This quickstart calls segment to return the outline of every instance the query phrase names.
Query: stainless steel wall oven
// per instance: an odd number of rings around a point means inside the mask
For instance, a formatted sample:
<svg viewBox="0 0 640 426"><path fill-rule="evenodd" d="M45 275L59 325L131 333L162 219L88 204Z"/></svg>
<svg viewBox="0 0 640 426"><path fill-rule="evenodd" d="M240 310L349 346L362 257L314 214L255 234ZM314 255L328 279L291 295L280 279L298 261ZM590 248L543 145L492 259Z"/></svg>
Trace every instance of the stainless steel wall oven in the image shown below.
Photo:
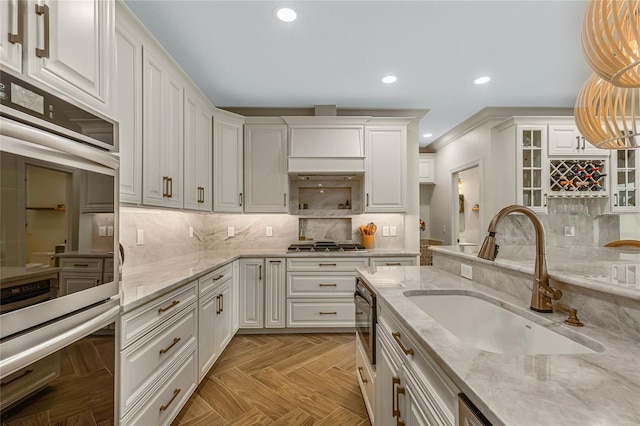
<svg viewBox="0 0 640 426"><path fill-rule="evenodd" d="M116 122L59 94L53 94L44 86L10 70L2 68L0 74L0 391L0 420L2 424L16 422L40 424L45 417L50 423L114 424L114 391L117 379L116 342L119 305L118 207L118 175L119 161L116 155L118 126ZM66 279L60 260L76 256L99 256L103 270L98 280L86 280L86 285Z"/></svg>
<svg viewBox="0 0 640 426"><path fill-rule="evenodd" d="M376 302L376 293L362 280L357 277L354 296L355 308L355 313L356 333L366 351L369 360L372 366L375 366L376 340L376 325L377 321Z"/></svg>

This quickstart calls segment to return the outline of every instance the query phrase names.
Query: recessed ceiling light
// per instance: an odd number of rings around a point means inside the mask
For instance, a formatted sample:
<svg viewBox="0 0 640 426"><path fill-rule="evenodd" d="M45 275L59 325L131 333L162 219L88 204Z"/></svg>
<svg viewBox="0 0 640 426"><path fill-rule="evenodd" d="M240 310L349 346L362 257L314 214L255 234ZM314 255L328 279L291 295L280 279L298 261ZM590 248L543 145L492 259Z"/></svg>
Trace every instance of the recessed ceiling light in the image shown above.
<svg viewBox="0 0 640 426"><path fill-rule="evenodd" d="M475 79L474 82L476 85L480 85L488 83L491 79L489 76L483 76Z"/></svg>
<svg viewBox="0 0 640 426"><path fill-rule="evenodd" d="M390 84L395 82L397 81L397 77L393 75L389 75L382 78L382 82L386 84Z"/></svg>
<svg viewBox="0 0 640 426"><path fill-rule="evenodd" d="M426 133L422 135L424 138L428 138L433 136L432 133Z"/></svg>
<svg viewBox="0 0 640 426"><path fill-rule="evenodd" d="M286 22L292 22L296 20L297 16L297 14L293 9L284 7L277 10L276 15L281 21Z"/></svg>

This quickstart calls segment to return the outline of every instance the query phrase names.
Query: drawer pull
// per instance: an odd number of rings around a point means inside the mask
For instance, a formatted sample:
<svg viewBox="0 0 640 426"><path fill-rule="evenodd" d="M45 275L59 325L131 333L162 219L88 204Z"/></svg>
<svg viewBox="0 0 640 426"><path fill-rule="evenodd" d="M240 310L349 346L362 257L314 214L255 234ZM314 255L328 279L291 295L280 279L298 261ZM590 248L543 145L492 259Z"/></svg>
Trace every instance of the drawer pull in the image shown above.
<svg viewBox="0 0 640 426"><path fill-rule="evenodd" d="M397 408L397 421L396 425L399 426L404 426L405 422L400 420L400 417L401 413L399 409L399 398L400 394L405 394L405 388L399 385L396 389L396 399L395 403Z"/></svg>
<svg viewBox="0 0 640 426"><path fill-rule="evenodd" d="M358 367L358 371L361 379L363 383L367 383L368 381L363 375L363 367Z"/></svg>
<svg viewBox="0 0 640 426"><path fill-rule="evenodd" d="M27 376L32 373L33 373L34 370L30 369L27 369L20 375L12 379L5 382L0 383L0 387L6 386L16 381L21 379L26 376Z"/></svg>
<svg viewBox="0 0 640 426"><path fill-rule="evenodd" d="M322 311L318 313L321 315L335 315L338 313L334 311L332 312L322 312Z"/></svg>
<svg viewBox="0 0 640 426"><path fill-rule="evenodd" d="M386 266L401 266L401 263L399 262L388 262L387 261Z"/></svg>
<svg viewBox="0 0 640 426"><path fill-rule="evenodd" d="M160 354L164 354L166 353L180 341L182 339L179 337L175 337L173 340L173 341L167 348L159 350Z"/></svg>
<svg viewBox="0 0 640 426"><path fill-rule="evenodd" d="M411 348L407 349L403 344L400 339L400 333L398 332L392 332L392 335L395 340L398 344L405 355L414 355L414 351Z"/></svg>
<svg viewBox="0 0 640 426"><path fill-rule="evenodd" d="M76 263L72 265L75 267L89 267L89 264L85 263L79 264L81 263Z"/></svg>
<svg viewBox="0 0 640 426"><path fill-rule="evenodd" d="M160 408L160 411L164 411L167 410L172 403L181 391L181 389L179 388L175 388L177 389L174 389L173 395L172 397L166 405L162 405Z"/></svg>
<svg viewBox="0 0 640 426"><path fill-rule="evenodd" d="M221 295L219 294L217 295L216 296L216 315L219 315L221 311L220 303L220 299Z"/></svg>
<svg viewBox="0 0 640 426"><path fill-rule="evenodd" d="M212 281L214 281L214 282L219 280L223 278L224 276L223 274L219 274L219 275L213 278Z"/></svg>
<svg viewBox="0 0 640 426"><path fill-rule="evenodd" d="M179 300L175 300L168 306L163 308L159 308L158 311L158 313L163 313L171 309L181 302Z"/></svg>
<svg viewBox="0 0 640 426"><path fill-rule="evenodd" d="M220 295L220 302L221 300L220 308L220 312L221 314L224 310L224 294L220 294L219 297Z"/></svg>
<svg viewBox="0 0 640 426"><path fill-rule="evenodd" d="M322 267L331 267L331 266L335 267L338 265L335 263L319 263L319 266Z"/></svg>
<svg viewBox="0 0 640 426"><path fill-rule="evenodd" d="M337 287L337 284L335 283L320 283L319 286L322 287Z"/></svg>
<svg viewBox="0 0 640 426"><path fill-rule="evenodd" d="M36 47L36 57L41 58L50 58L50 13L49 6L45 4L46 5L35 5L35 12L37 16L43 16L44 20L44 48L40 49Z"/></svg>

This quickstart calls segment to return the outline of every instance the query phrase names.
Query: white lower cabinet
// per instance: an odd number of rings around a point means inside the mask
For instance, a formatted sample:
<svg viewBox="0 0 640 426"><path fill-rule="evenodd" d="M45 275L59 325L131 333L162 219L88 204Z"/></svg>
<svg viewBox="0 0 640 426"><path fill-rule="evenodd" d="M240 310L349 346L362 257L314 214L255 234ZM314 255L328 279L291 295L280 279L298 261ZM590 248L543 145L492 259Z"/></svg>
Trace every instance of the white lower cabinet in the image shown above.
<svg viewBox="0 0 640 426"><path fill-rule="evenodd" d="M403 423L407 426L421 425L430 426L451 426L455 424L456 403L459 391L453 383L428 355L419 347L414 339L379 300L379 317L377 329L376 362L376 424L383 425L399 424Z"/></svg>
<svg viewBox="0 0 640 426"><path fill-rule="evenodd" d="M240 301L239 312L240 318L239 328L264 328L264 258L248 258L240 260L240 284L239 291Z"/></svg>
<svg viewBox="0 0 640 426"><path fill-rule="evenodd" d="M353 300L353 294L357 267L368 266L369 259L365 257L338 258L334 257L301 257L287 259L287 291L286 298L287 321L286 326L292 328L339 328L355 326L355 306Z"/></svg>
<svg viewBox="0 0 640 426"><path fill-rule="evenodd" d="M417 262L416 257L372 257L370 260L370 266L416 266Z"/></svg>
<svg viewBox="0 0 640 426"><path fill-rule="evenodd" d="M232 264L228 264L204 276L199 279L199 305L198 350L199 380L200 382L230 341L234 333L232 316L234 312Z"/></svg>
<svg viewBox="0 0 640 426"><path fill-rule="evenodd" d="M265 328L284 328L286 324L285 285L286 266L284 259L268 258L265 261L266 274L265 293Z"/></svg>
<svg viewBox="0 0 640 426"><path fill-rule="evenodd" d="M367 357L366 352L362 345L360 339L356 336L356 376L360 387L371 424L377 425L375 409L376 405L375 399L376 397L375 393L376 389L375 385L376 375Z"/></svg>

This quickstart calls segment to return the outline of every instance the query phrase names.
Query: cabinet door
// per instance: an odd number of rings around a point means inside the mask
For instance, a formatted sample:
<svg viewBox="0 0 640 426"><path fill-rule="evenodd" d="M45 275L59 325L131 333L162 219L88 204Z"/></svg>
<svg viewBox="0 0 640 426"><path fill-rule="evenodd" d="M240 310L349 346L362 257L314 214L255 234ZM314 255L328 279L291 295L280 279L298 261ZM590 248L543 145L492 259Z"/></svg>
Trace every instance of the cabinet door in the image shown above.
<svg viewBox="0 0 640 426"><path fill-rule="evenodd" d="M166 64L147 48L143 52L143 152L143 203L149 205L182 208L183 139L183 88L178 79L170 73Z"/></svg>
<svg viewBox="0 0 640 426"><path fill-rule="evenodd" d="M365 137L367 152L367 169L365 179L365 212L406 212L406 126L368 126L365 130Z"/></svg>
<svg viewBox="0 0 640 426"><path fill-rule="evenodd" d="M546 152L547 144L547 126L543 125L539 126L517 126L517 165L517 180L516 184L517 190L517 204L528 207L537 212L545 213L547 205L547 198L549 174L548 165L545 169L547 162L547 156Z"/></svg>
<svg viewBox="0 0 640 426"><path fill-rule="evenodd" d="M263 328L264 324L264 302L264 259L241 259L240 262L240 321L239 328Z"/></svg>
<svg viewBox="0 0 640 426"><path fill-rule="evenodd" d="M138 38L128 28L124 22L116 21L117 78L115 106L115 116L119 124L120 187L120 202L142 203L142 45ZM116 8L123 7L120 2L116 2Z"/></svg>
<svg viewBox="0 0 640 426"><path fill-rule="evenodd" d="M435 154L419 154L419 169L418 173L419 177L419 183L435 183Z"/></svg>
<svg viewBox="0 0 640 426"><path fill-rule="evenodd" d="M230 280L220 286L217 290L219 301L219 311L217 329L217 343L220 354L230 341L234 334L232 317L233 315L233 298L232 281Z"/></svg>
<svg viewBox="0 0 640 426"><path fill-rule="evenodd" d="M102 284L102 273L89 274L77 273L60 273L60 291L61 295L65 295L82 291Z"/></svg>
<svg viewBox="0 0 640 426"><path fill-rule="evenodd" d="M184 208L206 211L211 210L211 187L212 179L211 175L212 163L212 114L211 110L200 97L191 91L185 90L184 117L184 155L185 159L184 178Z"/></svg>
<svg viewBox="0 0 640 426"><path fill-rule="evenodd" d="M246 193L245 212L281 212L286 213L288 209L287 143L285 125L245 125L245 171Z"/></svg>
<svg viewBox="0 0 640 426"><path fill-rule="evenodd" d="M213 193L214 201L213 208L215 212L242 212L243 208L243 136L242 123L224 119L216 116L214 120L214 189Z"/></svg>
<svg viewBox="0 0 640 426"><path fill-rule="evenodd" d="M240 310L239 306L240 294L240 264L239 259L233 262L232 270L233 270L232 284L231 295L231 303L227 303L228 310L230 315L232 334L233 336L237 332L239 328Z"/></svg>
<svg viewBox="0 0 640 426"><path fill-rule="evenodd" d="M199 324L198 331L198 351L199 373L199 381L202 380L219 355L218 344L219 337L217 336L219 327L219 295L214 291L212 291L200 299L199 303L198 320Z"/></svg>
<svg viewBox="0 0 640 426"><path fill-rule="evenodd" d="M113 176L83 171L81 174L81 190L80 194L81 204L81 213L114 213L114 189L115 181Z"/></svg>
<svg viewBox="0 0 640 426"><path fill-rule="evenodd" d="M0 2L0 64L16 71L21 72L22 68L22 48L24 43L26 27L24 24L24 13L25 3L18 0L4 0Z"/></svg>
<svg viewBox="0 0 640 426"><path fill-rule="evenodd" d="M640 150L636 149L629 149L627 150L617 150L612 152L611 167L611 184L613 196L612 199L612 212L640 212L640 207L638 200L638 184L640 177Z"/></svg>
<svg viewBox="0 0 640 426"><path fill-rule="evenodd" d="M114 2L99 0L79 0L71 1L39 0L38 4L41 8L36 11L35 2L27 2L27 20L28 34L26 47L26 74L65 94L105 113L110 114L111 105L112 69L115 61Z"/></svg>
<svg viewBox="0 0 640 426"><path fill-rule="evenodd" d="M285 264L284 259L271 259L267 258L265 266L266 270L265 297L265 328L284 328L286 323L285 300Z"/></svg>
<svg viewBox="0 0 640 426"><path fill-rule="evenodd" d="M585 139L579 132L576 126L572 124L559 125L555 124L550 124L548 131L548 155L580 156L584 155L593 156L608 156L610 151L597 148L585 140Z"/></svg>
<svg viewBox="0 0 640 426"><path fill-rule="evenodd" d="M389 344L384 336L378 331L376 346L376 392L375 401L376 411L375 416L376 424L385 425L392 425L396 424L396 412L397 414L396 400L397 392L400 385L400 372L401 364L395 355L393 348L390 348Z"/></svg>

